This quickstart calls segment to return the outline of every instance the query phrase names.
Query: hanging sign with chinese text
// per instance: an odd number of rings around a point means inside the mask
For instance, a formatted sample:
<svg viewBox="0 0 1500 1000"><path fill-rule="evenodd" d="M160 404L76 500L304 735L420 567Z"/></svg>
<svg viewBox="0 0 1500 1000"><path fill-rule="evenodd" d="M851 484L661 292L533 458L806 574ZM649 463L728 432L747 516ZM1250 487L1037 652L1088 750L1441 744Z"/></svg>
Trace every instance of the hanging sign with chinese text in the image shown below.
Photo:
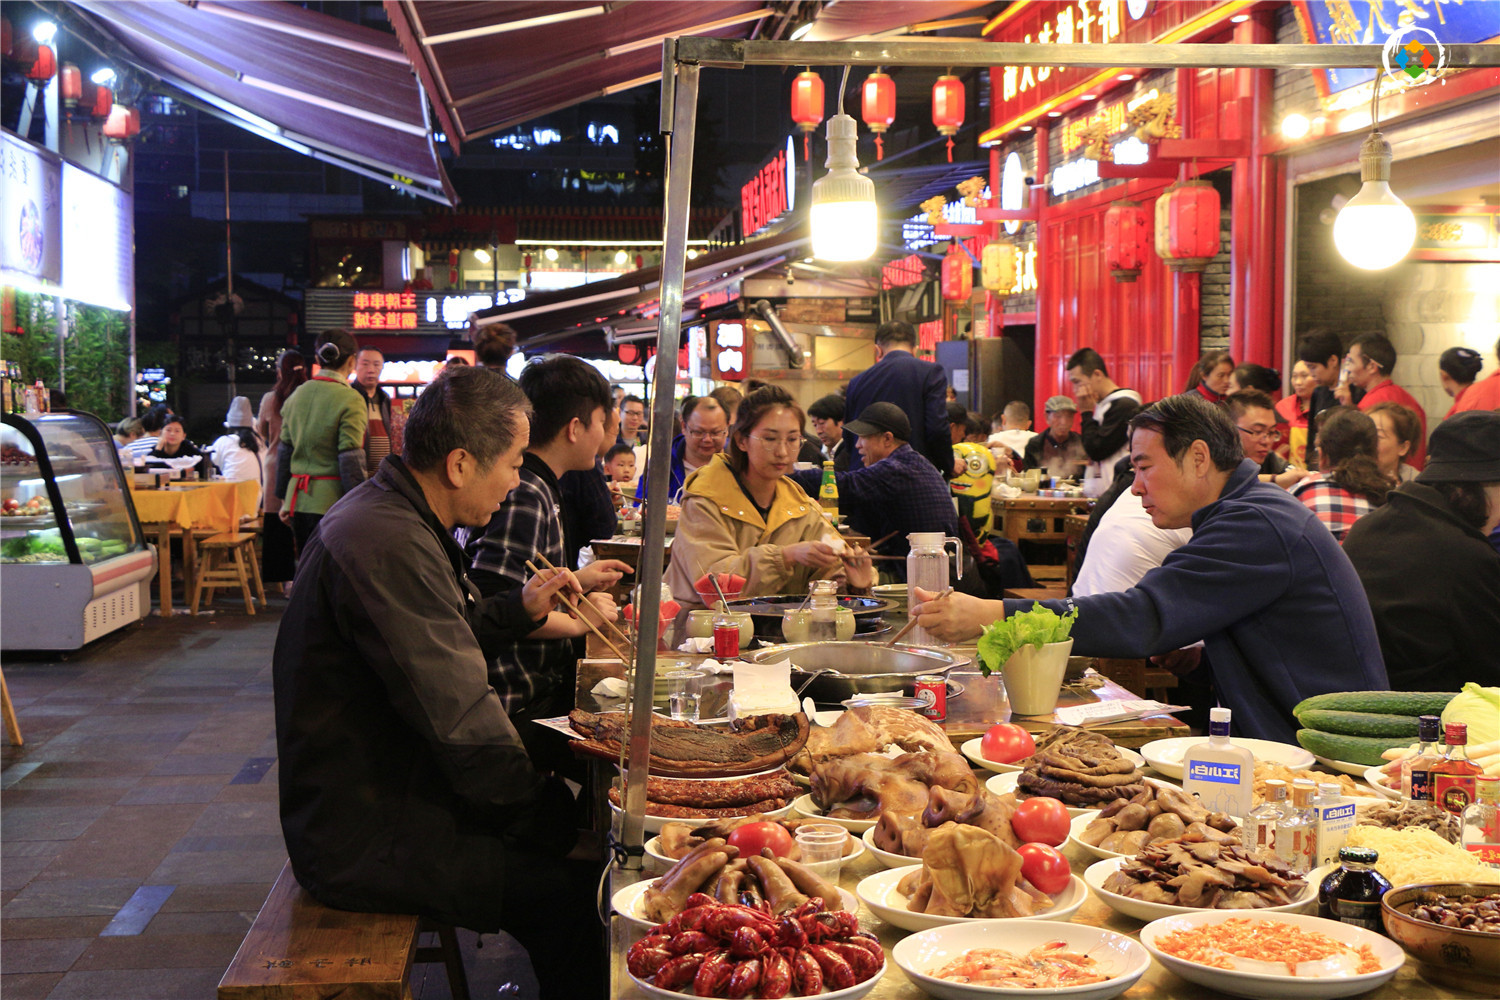
<svg viewBox="0 0 1500 1000"><path fill-rule="evenodd" d="M1500 2L1463 3L1450 0L1298 0L1294 8L1303 39L1309 43L1330 44L1366 44L1383 45L1392 34L1408 27L1426 28L1443 44L1482 43L1500 39ZM1380 69L1364 67L1341 67L1313 71L1321 95L1326 100L1350 88L1369 84Z"/></svg>
<svg viewBox="0 0 1500 1000"><path fill-rule="evenodd" d="M724 381L742 381L749 367L749 346L747 341L744 321L719 320L708 324L708 340L710 367L709 377Z"/></svg>
<svg viewBox="0 0 1500 1000"><path fill-rule="evenodd" d="M742 187L741 200L742 235L748 238L794 207L795 197L795 158L792 153L792 140L788 136L786 149L780 150Z"/></svg>

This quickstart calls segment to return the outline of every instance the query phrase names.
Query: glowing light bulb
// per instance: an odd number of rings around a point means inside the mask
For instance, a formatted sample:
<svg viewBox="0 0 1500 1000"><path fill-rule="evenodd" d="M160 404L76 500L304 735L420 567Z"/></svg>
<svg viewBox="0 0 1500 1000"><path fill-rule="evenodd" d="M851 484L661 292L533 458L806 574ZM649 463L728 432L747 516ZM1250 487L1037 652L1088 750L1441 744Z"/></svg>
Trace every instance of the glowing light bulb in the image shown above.
<svg viewBox="0 0 1500 1000"><path fill-rule="evenodd" d="M627 253L623 250L618 250L614 256L614 262L618 265L623 265L628 261L629 257Z"/></svg>
<svg viewBox="0 0 1500 1000"><path fill-rule="evenodd" d="M1333 226L1334 243L1341 256L1356 267L1367 270L1380 270L1394 265L1405 257L1413 245L1416 234L1416 222L1413 212L1390 189L1389 176L1392 157L1389 145L1379 132L1373 132L1362 145L1360 153L1362 187L1359 192L1340 209Z"/></svg>
<svg viewBox="0 0 1500 1000"><path fill-rule="evenodd" d="M559 258L559 252L554 248L547 248L544 252L544 258L550 262L556 262Z"/></svg>
<svg viewBox="0 0 1500 1000"><path fill-rule="evenodd" d="M825 260L846 261L866 260L872 256L876 248L878 232L878 212L873 181L857 172L858 164L856 149L857 127L853 118L845 113L829 117L827 127L828 173L813 184L810 217L814 256Z"/></svg>
<svg viewBox="0 0 1500 1000"><path fill-rule="evenodd" d="M1311 123L1307 117L1300 114L1294 113L1286 116L1281 123L1281 132L1288 139L1301 139L1309 133L1311 128Z"/></svg>
<svg viewBox="0 0 1500 1000"><path fill-rule="evenodd" d="M488 264L491 260L491 255L484 249L478 248L472 251L475 258L480 264Z"/></svg>

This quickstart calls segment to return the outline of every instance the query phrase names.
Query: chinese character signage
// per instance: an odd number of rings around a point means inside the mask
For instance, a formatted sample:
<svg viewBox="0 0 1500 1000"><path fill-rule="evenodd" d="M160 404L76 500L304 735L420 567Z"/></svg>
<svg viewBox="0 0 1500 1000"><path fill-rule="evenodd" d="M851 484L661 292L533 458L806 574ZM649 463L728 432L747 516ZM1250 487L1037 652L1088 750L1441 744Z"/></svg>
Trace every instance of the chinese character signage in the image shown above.
<svg viewBox="0 0 1500 1000"><path fill-rule="evenodd" d="M306 292L307 321L309 329L345 328L362 335L377 333L435 335L467 330L471 312L490 308L496 300L491 293L429 291L415 292L359 291L314 288ZM525 297L525 288L501 289L500 300L502 304L522 301Z"/></svg>
<svg viewBox="0 0 1500 1000"><path fill-rule="evenodd" d="M1294 9L1305 41L1326 44L1365 44L1384 45L1390 35L1407 28L1426 28L1441 44L1482 43L1500 38L1500 3L1484 0L1480 2L1457 0L1299 0ZM1353 87L1370 83L1381 69L1345 67L1314 71L1325 99Z"/></svg>
<svg viewBox="0 0 1500 1000"><path fill-rule="evenodd" d="M353 311L350 327L355 330L417 330L417 295L412 292L355 292L353 298Z"/></svg>
<svg viewBox="0 0 1500 1000"><path fill-rule="evenodd" d="M61 284L62 273L61 178L59 161L57 157L5 132L0 138L0 233L0 273L12 273L55 284Z"/></svg>
<svg viewBox="0 0 1500 1000"><path fill-rule="evenodd" d="M720 320L709 324L709 344L710 378L726 381L742 381L749 367L749 360L745 324L741 321Z"/></svg>
<svg viewBox="0 0 1500 1000"><path fill-rule="evenodd" d="M741 201L742 235L747 238L762 229L794 206L795 198L795 161L791 138L788 136L786 148L777 152L742 188Z"/></svg>

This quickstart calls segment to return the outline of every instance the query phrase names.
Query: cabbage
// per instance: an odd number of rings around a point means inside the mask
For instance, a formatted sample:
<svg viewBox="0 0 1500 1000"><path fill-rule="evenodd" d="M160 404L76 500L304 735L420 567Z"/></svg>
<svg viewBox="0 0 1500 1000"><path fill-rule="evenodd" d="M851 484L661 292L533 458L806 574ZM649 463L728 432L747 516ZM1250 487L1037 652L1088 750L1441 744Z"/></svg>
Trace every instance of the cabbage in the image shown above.
<svg viewBox="0 0 1500 1000"><path fill-rule="evenodd" d="M1043 645L1067 640L1077 616L1076 608L1064 617L1039 604L1034 604L1031 610L1014 614L988 626L978 642L978 651L981 661L981 673L985 676L1001 668L1017 650L1028 644L1040 649Z"/></svg>
<svg viewBox="0 0 1500 1000"><path fill-rule="evenodd" d="M1461 692L1448 703L1441 716L1443 723L1457 722L1467 724L1468 745L1473 746L1490 743L1500 740L1500 687L1484 687L1472 681L1464 684Z"/></svg>

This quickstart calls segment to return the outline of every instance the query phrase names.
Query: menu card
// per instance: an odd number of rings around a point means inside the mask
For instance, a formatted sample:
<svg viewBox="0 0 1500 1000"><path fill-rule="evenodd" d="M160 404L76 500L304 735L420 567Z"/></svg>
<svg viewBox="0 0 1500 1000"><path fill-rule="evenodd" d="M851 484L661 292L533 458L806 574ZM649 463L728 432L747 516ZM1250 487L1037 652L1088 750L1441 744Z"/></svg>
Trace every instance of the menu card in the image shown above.
<svg viewBox="0 0 1500 1000"><path fill-rule="evenodd" d="M1187 711L1189 706L1168 705L1154 700L1112 700L1058 709L1053 716L1059 724L1082 727L1126 721L1156 715Z"/></svg>

